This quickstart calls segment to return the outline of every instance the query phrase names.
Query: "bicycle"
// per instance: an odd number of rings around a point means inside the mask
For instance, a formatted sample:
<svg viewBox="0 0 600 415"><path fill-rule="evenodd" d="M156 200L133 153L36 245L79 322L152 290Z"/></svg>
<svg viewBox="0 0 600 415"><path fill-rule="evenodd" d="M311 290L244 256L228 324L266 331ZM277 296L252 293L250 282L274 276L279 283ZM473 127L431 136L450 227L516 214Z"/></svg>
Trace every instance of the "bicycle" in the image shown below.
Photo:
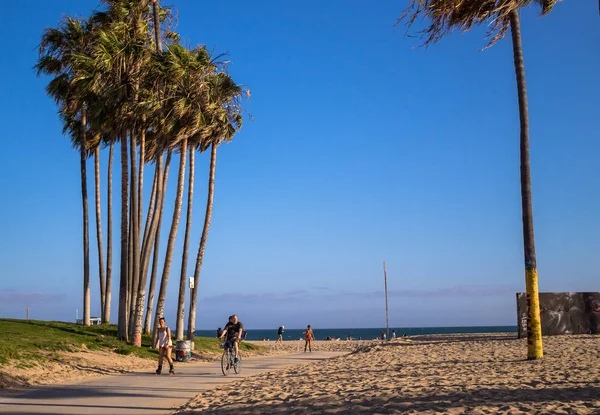
<svg viewBox="0 0 600 415"><path fill-rule="evenodd" d="M241 373L242 365L242 360L241 355L238 351L238 363L235 362L235 353L233 349L233 342L227 342L221 345L224 350L221 360L221 367L223 375L227 376L232 368L236 374Z"/></svg>

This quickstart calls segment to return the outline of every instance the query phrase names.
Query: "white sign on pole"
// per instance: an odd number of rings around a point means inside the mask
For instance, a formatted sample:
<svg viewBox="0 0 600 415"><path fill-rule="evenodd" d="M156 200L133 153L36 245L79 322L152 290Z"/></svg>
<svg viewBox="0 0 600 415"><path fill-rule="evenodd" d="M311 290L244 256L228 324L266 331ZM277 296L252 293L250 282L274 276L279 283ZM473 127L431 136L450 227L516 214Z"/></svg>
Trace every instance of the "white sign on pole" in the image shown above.
<svg viewBox="0 0 600 415"><path fill-rule="evenodd" d="M194 279L193 277L189 277L189 288L192 289L194 288Z"/></svg>

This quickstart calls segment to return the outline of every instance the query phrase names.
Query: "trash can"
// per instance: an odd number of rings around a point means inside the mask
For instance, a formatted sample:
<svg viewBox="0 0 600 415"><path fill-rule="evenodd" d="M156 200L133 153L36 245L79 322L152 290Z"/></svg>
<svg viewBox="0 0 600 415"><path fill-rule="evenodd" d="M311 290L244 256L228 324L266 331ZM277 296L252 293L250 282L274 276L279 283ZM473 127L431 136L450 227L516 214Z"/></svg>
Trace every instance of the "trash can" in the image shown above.
<svg viewBox="0 0 600 415"><path fill-rule="evenodd" d="M177 341L176 344L176 361L181 362L189 362L191 358L191 341L189 340L185 340L183 341Z"/></svg>

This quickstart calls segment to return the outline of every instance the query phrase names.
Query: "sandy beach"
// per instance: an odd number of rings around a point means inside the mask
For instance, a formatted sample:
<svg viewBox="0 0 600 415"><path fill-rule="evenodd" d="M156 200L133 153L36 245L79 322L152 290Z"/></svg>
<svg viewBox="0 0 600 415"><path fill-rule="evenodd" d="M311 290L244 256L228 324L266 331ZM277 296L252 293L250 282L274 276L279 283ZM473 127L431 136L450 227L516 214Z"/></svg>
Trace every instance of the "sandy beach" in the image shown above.
<svg viewBox="0 0 600 415"><path fill-rule="evenodd" d="M105 375L126 373L134 371L155 368L157 363L153 360L141 358L133 355L126 356L102 351L87 352L83 351L77 352L48 354L48 361L14 362L0 366L0 388L27 387L37 385L48 385L60 383L70 380L83 379Z"/></svg>
<svg viewBox="0 0 600 415"><path fill-rule="evenodd" d="M526 361L526 340L518 340L513 335L492 334L488 335L468 335L426 336L360 345L353 342L315 342L315 348L349 347L356 350L343 357L264 374L235 382L199 395L178 413L237 414L292 413L322 413L501 414L535 413L544 414L589 414L600 413L600 339L596 336L557 336L544 338L545 358L539 361ZM287 342L281 347L295 350L300 342ZM273 348L279 345L267 345Z"/></svg>

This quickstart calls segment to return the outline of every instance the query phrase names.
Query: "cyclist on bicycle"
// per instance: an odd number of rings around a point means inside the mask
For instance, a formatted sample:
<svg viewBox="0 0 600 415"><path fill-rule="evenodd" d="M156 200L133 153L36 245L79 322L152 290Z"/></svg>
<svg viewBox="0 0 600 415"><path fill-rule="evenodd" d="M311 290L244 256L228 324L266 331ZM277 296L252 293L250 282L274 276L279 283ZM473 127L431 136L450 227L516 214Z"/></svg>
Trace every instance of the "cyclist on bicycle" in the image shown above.
<svg viewBox="0 0 600 415"><path fill-rule="evenodd" d="M226 335L227 341L233 344L234 352L234 363L238 363L238 358L239 346L244 328L243 324L239 321L237 315L233 314L235 315L230 316L229 321L225 326L223 332L220 337L222 340Z"/></svg>

